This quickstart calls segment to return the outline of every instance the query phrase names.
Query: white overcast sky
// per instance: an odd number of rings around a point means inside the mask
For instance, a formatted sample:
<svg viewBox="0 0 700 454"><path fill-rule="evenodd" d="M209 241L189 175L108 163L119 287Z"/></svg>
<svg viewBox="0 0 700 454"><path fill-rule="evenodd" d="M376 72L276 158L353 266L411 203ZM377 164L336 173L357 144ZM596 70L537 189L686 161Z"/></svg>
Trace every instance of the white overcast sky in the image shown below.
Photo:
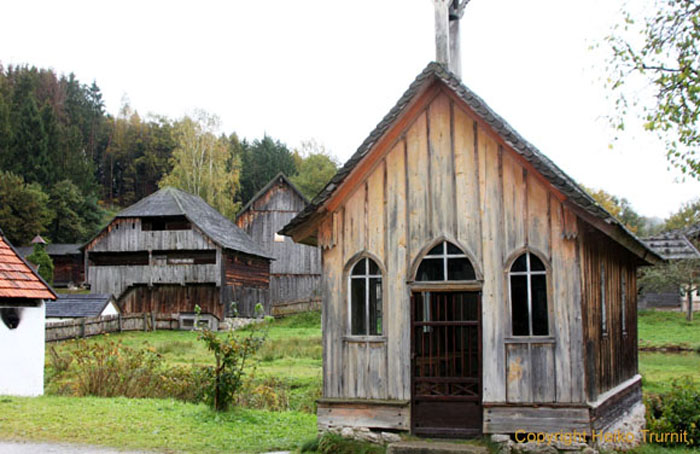
<svg viewBox="0 0 700 454"><path fill-rule="evenodd" d="M223 131L253 140L266 133L295 148L303 139L316 138L344 163L398 99L418 73L435 57L432 0L365 0L131 1L1 1L0 9L0 61L5 65L26 63L63 73L74 72L83 83L98 82L110 113L117 114L124 94L139 114L155 113L177 118L197 107L220 116ZM463 81L524 136L579 182L627 198L641 215L665 217L682 203L700 195L700 182L680 182L680 173L668 170L662 145L638 130L631 130L610 150L613 132L604 118L611 108L602 84L605 53L588 49L600 41L619 18L619 0L471 0L462 23Z"/></svg>

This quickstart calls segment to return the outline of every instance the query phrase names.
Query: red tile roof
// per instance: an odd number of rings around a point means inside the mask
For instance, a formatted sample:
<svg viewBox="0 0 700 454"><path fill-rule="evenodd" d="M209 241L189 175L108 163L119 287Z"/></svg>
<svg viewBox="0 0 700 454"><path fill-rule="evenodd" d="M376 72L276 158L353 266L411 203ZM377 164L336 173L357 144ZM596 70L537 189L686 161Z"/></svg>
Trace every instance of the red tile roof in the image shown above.
<svg viewBox="0 0 700 454"><path fill-rule="evenodd" d="M38 276L19 256L10 246L8 242L0 234L0 298L19 298L48 299L55 300L56 296L49 286L42 281Z"/></svg>

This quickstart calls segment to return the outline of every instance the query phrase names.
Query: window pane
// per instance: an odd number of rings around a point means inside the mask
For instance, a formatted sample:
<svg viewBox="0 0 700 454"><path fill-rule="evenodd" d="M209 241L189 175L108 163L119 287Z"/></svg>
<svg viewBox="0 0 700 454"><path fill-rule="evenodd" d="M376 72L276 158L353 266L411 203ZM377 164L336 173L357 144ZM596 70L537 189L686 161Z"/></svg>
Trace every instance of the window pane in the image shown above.
<svg viewBox="0 0 700 454"><path fill-rule="evenodd" d="M545 271L545 267L542 261L535 255L534 254L530 254L530 267L531 271Z"/></svg>
<svg viewBox="0 0 700 454"><path fill-rule="evenodd" d="M366 319L365 314L366 309L365 300L365 279L359 279L351 279L351 334L356 335L363 335L367 334L365 323Z"/></svg>
<svg viewBox="0 0 700 454"><path fill-rule="evenodd" d="M421 263L418 270L416 278L417 281L441 281L445 280L444 277L443 259L439 258L440 259L424 259Z"/></svg>
<svg viewBox="0 0 700 454"><path fill-rule="evenodd" d="M448 261L448 280L471 280L475 279L475 274L472 266L468 259L464 258L449 258Z"/></svg>
<svg viewBox="0 0 700 454"><path fill-rule="evenodd" d="M512 273L513 272L520 272L527 271L526 260L526 254L523 254L515 261L511 268Z"/></svg>
<svg viewBox="0 0 700 454"><path fill-rule="evenodd" d="M532 304L533 330L533 335L548 335L547 291L546 286L546 277L543 275L533 275L531 278Z"/></svg>
<svg viewBox="0 0 700 454"><path fill-rule="evenodd" d="M463 251L453 244L448 242L447 245L447 253L450 254L463 254Z"/></svg>
<svg viewBox="0 0 700 454"><path fill-rule="evenodd" d="M370 278L370 285L369 306L370 314L370 335L381 335L383 327L382 306L382 295L381 278Z"/></svg>
<svg viewBox="0 0 700 454"><path fill-rule="evenodd" d="M373 260L369 259L366 260L369 262L369 274L372 275L376 275L380 274L378 266Z"/></svg>
<svg viewBox="0 0 700 454"><path fill-rule="evenodd" d="M444 242L437 245L430 250L427 255L442 255L444 250Z"/></svg>
<svg viewBox="0 0 700 454"><path fill-rule="evenodd" d="M523 336L529 335L528 304L527 301L527 276L511 276L511 293L512 315L512 325L513 335L518 336L525 335Z"/></svg>
<svg viewBox="0 0 700 454"><path fill-rule="evenodd" d="M355 265L352 270L352 275L364 275L366 267L365 268L366 258L365 260L364 258L359 261Z"/></svg>

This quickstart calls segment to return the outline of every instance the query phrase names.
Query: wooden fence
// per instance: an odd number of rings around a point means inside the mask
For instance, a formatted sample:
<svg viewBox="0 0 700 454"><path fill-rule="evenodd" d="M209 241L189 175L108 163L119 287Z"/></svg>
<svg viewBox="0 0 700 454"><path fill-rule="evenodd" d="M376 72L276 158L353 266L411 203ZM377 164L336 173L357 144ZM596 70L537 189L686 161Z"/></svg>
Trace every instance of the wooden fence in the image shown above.
<svg viewBox="0 0 700 454"><path fill-rule="evenodd" d="M87 337L109 333L131 331L175 330L179 328L178 314L152 313L139 313L124 315L112 315L55 322L48 322L45 329L47 342Z"/></svg>

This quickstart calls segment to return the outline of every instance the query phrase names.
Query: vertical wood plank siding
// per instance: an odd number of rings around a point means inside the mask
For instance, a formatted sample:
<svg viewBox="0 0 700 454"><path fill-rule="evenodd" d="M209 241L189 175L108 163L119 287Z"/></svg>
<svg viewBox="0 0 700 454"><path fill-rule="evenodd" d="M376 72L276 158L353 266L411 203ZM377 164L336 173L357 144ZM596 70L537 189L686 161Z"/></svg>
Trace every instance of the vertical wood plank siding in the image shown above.
<svg viewBox="0 0 700 454"><path fill-rule="evenodd" d="M483 277L482 300L483 338L483 398L485 403L584 402L587 385L581 372L585 362L584 344L594 333L596 312L581 307L596 296L581 289L582 278L587 289L591 284L590 262L604 253L610 270L609 301L617 305L614 286L623 267L628 281L627 324L628 340L636 339L635 280L633 262L620 268L625 255L609 245L588 247L589 236L581 234L581 227L560 196L489 129L482 127L476 115L446 92L441 92L415 113L362 180L350 177L345 183L353 188L333 212L327 212L318 235L323 255L323 290L324 398L410 399L409 281L425 249L442 237L459 244L473 259L478 279ZM547 266L549 336L539 339L511 337L508 268L513 259L527 249L538 255ZM349 336L347 278L350 261L364 255L373 256L384 270L384 337L368 340ZM636 372L636 356L627 348L616 348L625 341L616 329L619 311L612 307L608 310L611 342L595 344L601 353L599 389L604 390Z"/></svg>
<svg viewBox="0 0 700 454"><path fill-rule="evenodd" d="M262 304L266 314L270 313L269 285L270 281L270 261L261 258L227 250L224 254L225 293L223 301L226 311L230 311L230 302L236 302L239 315L248 317L255 316L255 307L258 303Z"/></svg>
<svg viewBox="0 0 700 454"><path fill-rule="evenodd" d="M247 209L237 217L236 222L266 253L275 258L270 265L270 298L272 304L300 301L321 301L320 287L321 283L321 254L318 248L294 243L290 238L283 237L284 241L275 241L275 234L280 230L299 212L305 207L305 201L290 186L283 181L278 180Z"/></svg>
<svg viewBox="0 0 700 454"><path fill-rule="evenodd" d="M636 286L636 264L621 247L586 226L581 226L585 237L581 249L583 261L584 336L587 353L593 360L586 362L586 372L589 384L588 397L592 399L623 381L632 377L637 373L637 321ZM602 332L601 287L601 266L605 267L605 294L607 322L607 333ZM621 277L624 273L627 284L625 303L621 299ZM622 303L626 306L625 322L627 326L623 334L621 311Z"/></svg>

